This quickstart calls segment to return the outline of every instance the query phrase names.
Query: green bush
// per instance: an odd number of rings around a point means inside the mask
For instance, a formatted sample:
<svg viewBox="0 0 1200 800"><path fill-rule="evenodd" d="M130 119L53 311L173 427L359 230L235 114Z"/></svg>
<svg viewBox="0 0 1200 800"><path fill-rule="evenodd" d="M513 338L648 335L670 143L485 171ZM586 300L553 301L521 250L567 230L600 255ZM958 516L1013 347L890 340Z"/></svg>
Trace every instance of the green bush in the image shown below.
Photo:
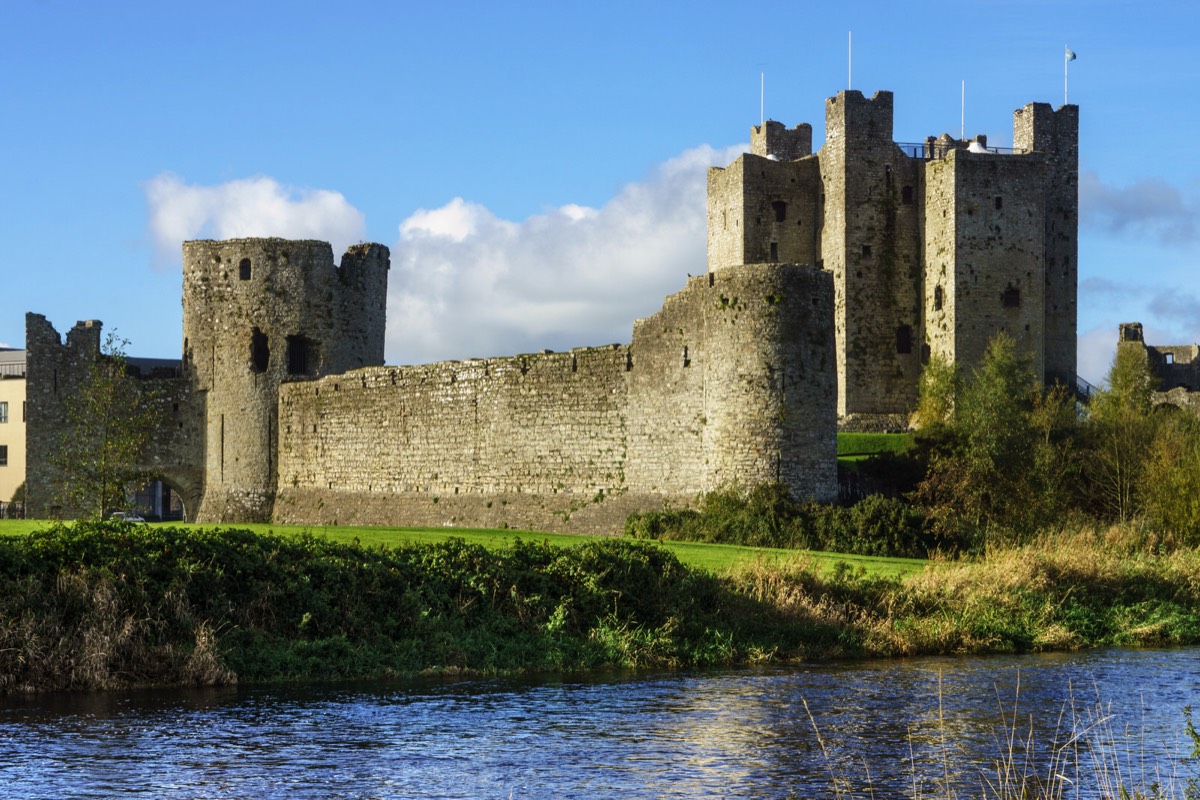
<svg viewBox="0 0 1200 800"><path fill-rule="evenodd" d="M848 508L792 501L783 485L767 484L746 492L728 489L709 493L703 497L699 511L670 511L633 514L625 523L625 535L635 538L708 542L760 547L821 550L864 555L923 558L946 545L930 529L921 511L899 499L873 495Z"/></svg>

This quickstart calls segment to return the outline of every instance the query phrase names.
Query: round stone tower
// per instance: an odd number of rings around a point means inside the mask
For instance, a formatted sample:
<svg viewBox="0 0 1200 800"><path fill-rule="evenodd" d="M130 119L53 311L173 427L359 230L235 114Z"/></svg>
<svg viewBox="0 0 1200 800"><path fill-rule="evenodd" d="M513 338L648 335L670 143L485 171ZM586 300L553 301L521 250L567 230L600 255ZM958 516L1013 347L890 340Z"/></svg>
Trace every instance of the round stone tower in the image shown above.
<svg viewBox="0 0 1200 800"><path fill-rule="evenodd" d="M292 241L272 238L184 242L183 295L184 368L204 406L204 490L196 519L207 522L270 521L277 486L278 388L283 381L312 378L383 363L389 249L376 243L352 246L336 268L329 243L314 241Z"/></svg>

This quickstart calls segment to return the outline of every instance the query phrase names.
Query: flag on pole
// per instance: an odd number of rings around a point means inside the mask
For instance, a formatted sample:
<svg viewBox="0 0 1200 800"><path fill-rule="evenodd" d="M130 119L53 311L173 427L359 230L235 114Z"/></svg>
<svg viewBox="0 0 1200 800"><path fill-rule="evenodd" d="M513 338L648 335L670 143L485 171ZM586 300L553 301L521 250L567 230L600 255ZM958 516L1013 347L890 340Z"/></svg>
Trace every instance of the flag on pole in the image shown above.
<svg viewBox="0 0 1200 800"><path fill-rule="evenodd" d="M1077 57L1075 52L1068 47L1067 47L1065 51L1065 61L1071 61L1076 60Z"/></svg>

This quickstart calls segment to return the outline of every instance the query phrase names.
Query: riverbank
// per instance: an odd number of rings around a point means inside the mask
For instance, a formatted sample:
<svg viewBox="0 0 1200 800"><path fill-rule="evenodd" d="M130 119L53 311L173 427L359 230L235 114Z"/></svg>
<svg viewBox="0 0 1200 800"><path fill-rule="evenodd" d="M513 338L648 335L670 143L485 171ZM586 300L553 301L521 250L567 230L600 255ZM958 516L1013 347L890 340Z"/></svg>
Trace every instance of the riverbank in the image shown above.
<svg viewBox="0 0 1200 800"><path fill-rule="evenodd" d="M375 549L311 536L80 523L0 539L0 688L4 691L114 688L133 685L208 685L247 681L365 678L429 672L500 672L726 665L896 655L1014 652L1109 645L1200 644L1200 550L1155 553L1116 533L1060 535L1025 547L995 552L974 563L936 563L905 577L874 575L848 567L827 572L804 558L746 563L721 576L687 566L657 544L603 538L570 547L520 541L496 551L462 541Z"/></svg>

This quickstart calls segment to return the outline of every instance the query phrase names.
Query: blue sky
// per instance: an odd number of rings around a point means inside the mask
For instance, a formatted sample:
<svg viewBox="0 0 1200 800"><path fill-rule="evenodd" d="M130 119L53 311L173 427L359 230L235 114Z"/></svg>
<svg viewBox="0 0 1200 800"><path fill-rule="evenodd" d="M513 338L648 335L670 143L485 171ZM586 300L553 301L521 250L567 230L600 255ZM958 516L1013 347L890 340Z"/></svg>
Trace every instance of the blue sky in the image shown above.
<svg viewBox="0 0 1200 800"><path fill-rule="evenodd" d="M628 341L633 319L651 313L692 274L704 272L704 171L709 164L728 164L759 120L760 73L765 73L766 116L786 123L811 122L821 143L825 98L847 87L847 33L853 32L853 89L895 92L895 139L908 142L960 129L961 81L966 81L966 134L986 133L993 145L1011 144L1011 111L1031 101L1063 103L1063 49L1073 48L1069 100L1081 106L1080 372L1094 382L1103 377L1120 321L1142 320L1152 343L1200 341L1200 161L1197 157L1200 4L1102 2L758 4L527 2L110 2L0 0L0 251L4 260L0 344L23 346L25 311L44 313L62 332L79 319L100 318L142 356L178 357L181 344L180 241L260 234L331 239L336 251L362 239L392 247L387 361L398 364Z"/></svg>

